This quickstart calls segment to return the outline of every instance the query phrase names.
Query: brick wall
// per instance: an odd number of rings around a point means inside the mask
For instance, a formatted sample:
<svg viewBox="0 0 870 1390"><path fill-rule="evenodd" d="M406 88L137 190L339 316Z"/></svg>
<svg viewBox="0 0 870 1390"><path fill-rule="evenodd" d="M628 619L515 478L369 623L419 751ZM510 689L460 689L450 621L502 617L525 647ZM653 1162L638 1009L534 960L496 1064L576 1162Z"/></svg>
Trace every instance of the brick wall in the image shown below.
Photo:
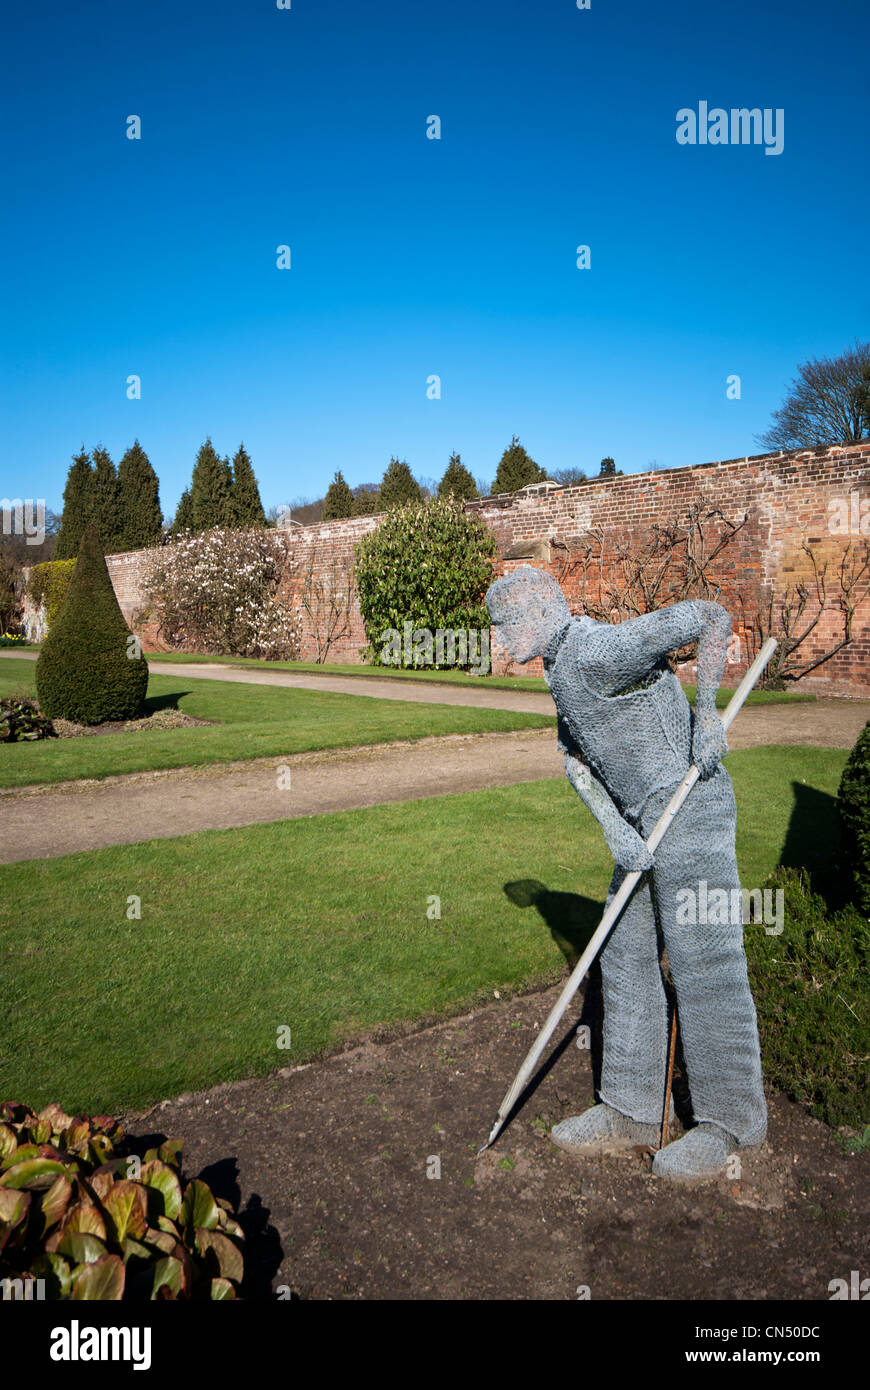
<svg viewBox="0 0 870 1390"><path fill-rule="evenodd" d="M821 564L827 563L827 603L804 648L811 658L830 645L839 628L836 575L851 541L852 553L870 538L870 444L750 457L600 481L566 489L503 495L466 504L497 536L501 571L530 563L559 577L574 612L582 612L585 598L619 579L618 544L643 544L653 526L683 517L695 503L736 525L747 518L738 535L713 563L712 572L741 639L739 590L750 608L789 585L812 582L812 568L800 545L809 541ZM310 569L323 585L341 583L352 563L354 543L378 525L380 517L363 517L292 529L290 534L297 575L293 583L298 596L300 570ZM838 695L870 697L870 600L865 599L856 611L853 644L800 683L803 689ZM155 632L141 621L142 584L153 557L151 550L106 557L124 615L149 644ZM366 640L359 607L353 604L348 632L330 646L328 661L357 662ZM303 617L303 658L317 659L317 641L311 619ZM725 671L730 685L747 666L748 646L745 640ZM604 547L596 563L585 568L577 562L593 535ZM851 534L832 531L831 518L843 514L852 525ZM504 655L493 645L494 668L505 667ZM819 605L809 602L803 626L814 618ZM708 525L713 537L724 524L715 518ZM533 674L540 663L533 663L522 672ZM691 668L681 668L686 679L692 678Z"/></svg>

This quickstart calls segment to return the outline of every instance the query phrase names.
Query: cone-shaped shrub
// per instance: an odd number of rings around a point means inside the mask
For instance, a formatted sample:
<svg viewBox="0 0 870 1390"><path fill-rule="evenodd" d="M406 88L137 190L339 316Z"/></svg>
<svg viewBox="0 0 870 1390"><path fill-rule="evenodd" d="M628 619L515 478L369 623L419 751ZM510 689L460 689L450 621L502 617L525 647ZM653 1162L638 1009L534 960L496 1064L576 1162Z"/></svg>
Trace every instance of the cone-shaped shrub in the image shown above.
<svg viewBox="0 0 870 1390"><path fill-rule="evenodd" d="M86 725L140 717L143 709L148 681L148 664L138 650L116 599L96 530L92 522L86 528L65 600L45 639L36 668L36 684L41 713L50 718L62 718Z"/></svg>

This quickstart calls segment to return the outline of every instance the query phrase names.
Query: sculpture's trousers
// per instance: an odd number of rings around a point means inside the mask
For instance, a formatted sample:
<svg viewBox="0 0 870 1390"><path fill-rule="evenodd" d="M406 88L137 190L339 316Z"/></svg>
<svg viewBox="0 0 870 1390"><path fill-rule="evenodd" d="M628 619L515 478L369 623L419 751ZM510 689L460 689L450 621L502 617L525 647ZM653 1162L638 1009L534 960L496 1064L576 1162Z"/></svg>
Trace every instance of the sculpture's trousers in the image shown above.
<svg viewBox="0 0 870 1390"><path fill-rule="evenodd" d="M600 954L604 1012L601 1100L642 1123L660 1124L663 1109L668 1047L667 1007L659 960L658 922L676 991L680 1030L695 1121L719 1124L742 1145L756 1145L766 1137L766 1114L756 1016L749 985L743 941L742 913L733 922L732 889L740 889L735 852L736 806L729 774L720 765L710 779L696 783L655 852L655 867L644 875ZM670 788L655 794L645 806L635 826L646 840L674 791ZM699 920L715 889L727 890L728 922L712 924ZM625 871L616 868L607 901L621 883Z"/></svg>

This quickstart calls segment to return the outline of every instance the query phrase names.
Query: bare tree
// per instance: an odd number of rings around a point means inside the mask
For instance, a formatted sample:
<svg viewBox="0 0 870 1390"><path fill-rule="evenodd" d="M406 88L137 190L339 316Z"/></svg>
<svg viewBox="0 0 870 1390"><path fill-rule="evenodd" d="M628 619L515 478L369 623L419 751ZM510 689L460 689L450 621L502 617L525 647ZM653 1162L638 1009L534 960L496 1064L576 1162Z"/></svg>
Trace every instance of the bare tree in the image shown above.
<svg viewBox="0 0 870 1390"><path fill-rule="evenodd" d="M316 646L316 661L320 664L325 662L330 648L334 643L351 634L352 627L351 617L355 594L355 579L352 556L339 557L333 551L325 564L320 562L318 546L315 540L299 570L299 599L301 607L308 618Z"/></svg>
<svg viewBox="0 0 870 1390"><path fill-rule="evenodd" d="M840 612L842 635L820 654L798 653L818 627L827 606L827 562L821 565L809 544L803 543L802 549L809 559L813 579L787 587L778 598L773 592L757 611L747 611L743 595L738 595L742 613L742 623L752 660L769 636L777 637L779 645L760 682L764 689L782 689L820 667L852 642L855 612L859 604L870 592L870 543L865 542L859 547L846 546L837 571L837 594L834 605Z"/></svg>
<svg viewBox="0 0 870 1390"><path fill-rule="evenodd" d="M765 448L786 450L858 442L870 433L870 343L857 342L837 358L820 357L801 364L783 405L773 413L774 425L757 439Z"/></svg>
<svg viewBox="0 0 870 1390"><path fill-rule="evenodd" d="M571 578L579 578L583 586L585 613L599 621L619 622L689 598L717 599L721 589L714 576L715 561L749 521L748 513L735 522L728 519L721 510L697 502L683 515L651 527L648 535L639 541L614 539L609 547L604 529L599 527L564 548L565 554L558 577L560 584ZM677 664L694 660L695 647L676 657ZM718 532L711 534L712 522L719 522Z"/></svg>

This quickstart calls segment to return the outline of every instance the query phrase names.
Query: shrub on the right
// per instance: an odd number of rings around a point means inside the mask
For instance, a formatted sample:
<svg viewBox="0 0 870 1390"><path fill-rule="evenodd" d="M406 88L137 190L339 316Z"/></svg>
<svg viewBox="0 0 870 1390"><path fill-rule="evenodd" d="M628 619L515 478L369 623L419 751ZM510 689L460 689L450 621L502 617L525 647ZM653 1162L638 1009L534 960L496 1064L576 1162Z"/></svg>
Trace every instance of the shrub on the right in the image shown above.
<svg viewBox="0 0 870 1390"><path fill-rule="evenodd" d="M870 914L870 722L868 722L852 750L843 772L837 795L837 810L845 856L852 875L854 898L856 904L864 914Z"/></svg>
<svg viewBox="0 0 870 1390"><path fill-rule="evenodd" d="M867 969L870 962L870 922L852 905L835 911L812 889L801 870L779 867L766 884L784 889L786 927L782 935L767 934L760 925L746 925L744 937L750 980L757 1010L763 1071L767 1081L808 1107L811 1113L831 1125L861 1128L870 1119L870 1027L866 998Z"/></svg>

